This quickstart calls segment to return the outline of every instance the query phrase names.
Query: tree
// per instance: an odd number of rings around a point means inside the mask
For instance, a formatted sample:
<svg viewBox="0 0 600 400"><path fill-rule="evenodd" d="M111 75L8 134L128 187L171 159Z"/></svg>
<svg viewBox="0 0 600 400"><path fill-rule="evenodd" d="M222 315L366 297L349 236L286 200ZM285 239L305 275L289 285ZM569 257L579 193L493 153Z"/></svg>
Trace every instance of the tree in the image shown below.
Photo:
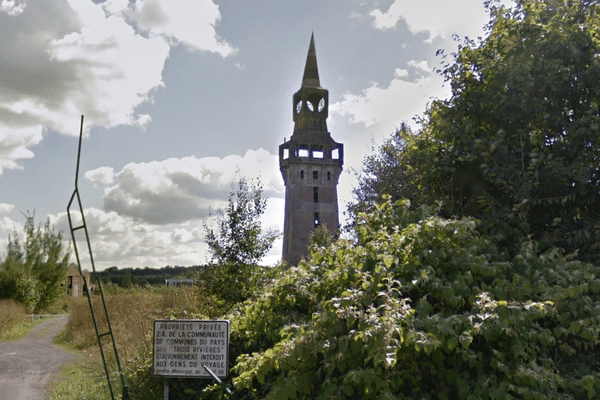
<svg viewBox="0 0 600 400"><path fill-rule="evenodd" d="M467 39L442 72L453 88L450 100L434 102L425 115L422 128L415 135L400 129L379 151L379 155L366 159L365 168L376 178L362 180L357 199L374 205L378 196L363 196L371 191L390 194L394 198L410 198L414 206L442 202L445 215L473 216L481 220L480 230L496 237L505 249L518 254L523 238L532 237L543 251L558 246L584 260L597 260L600 243L600 86L597 79L600 73L600 5L594 1L550 0L518 0L513 8L504 8L488 1L491 17L486 38L478 44ZM385 174L400 168L402 179L396 184L388 182Z"/></svg>
<svg viewBox="0 0 600 400"><path fill-rule="evenodd" d="M395 200L402 198L412 199L411 192L415 190L414 185L408 178L408 170L401 163L402 153L406 151L407 138L414 134L408 125L402 124L400 128L373 153L365 157L361 171L356 174L358 179L358 186L352 189L353 194L356 201L348 206L351 215L357 216L361 212L370 211L375 204L382 203L384 194Z"/></svg>
<svg viewBox="0 0 600 400"><path fill-rule="evenodd" d="M363 161L362 170L357 174L358 184L352 191L355 201L349 204L348 211L355 221L359 213L373 211L377 205L389 200L393 202L402 199L406 199L414 205L431 204L436 203L436 196L431 195L432 190L421 183L425 179L425 175L432 169L437 161L436 150L431 148L427 131L413 132L409 126L403 123L373 154L367 155Z"/></svg>
<svg viewBox="0 0 600 400"><path fill-rule="evenodd" d="M437 210L423 207L410 211L407 201L383 203L367 214L362 212L357 219L357 242L340 239L328 247L313 246L308 260L289 270L241 312L233 315L230 353L237 357L231 374L238 399L498 399L517 398L540 399L595 399L600 389L598 333L600 329L597 309L600 305L600 267L567 259L558 252L538 254L533 243L527 241L516 256L499 258L496 247L477 232L475 221L471 218L445 219L438 216ZM202 398L218 398L218 386L206 388Z"/></svg>
<svg viewBox="0 0 600 400"><path fill-rule="evenodd" d="M48 219L42 227L41 223L36 229L33 216L27 216L24 232L24 238L22 242L16 229L13 235L9 236L6 259L0 265L0 298L11 298L25 305L32 312L37 312L45 309L52 305L63 292L62 285L66 276L70 257L70 249L64 247L62 240L62 232L55 232Z"/></svg>
<svg viewBox="0 0 600 400"><path fill-rule="evenodd" d="M274 241L280 234L270 229L264 233L259 218L264 213L266 206L266 200L262 198L262 185L260 181L254 186L241 176L238 182L238 189L230 192L227 209L217 211L217 229L205 225L205 240L212 252L212 264L205 272L202 277L204 284L208 286L213 294L230 303L242 301L249 297L255 289L255 284L259 274L258 264L271 248Z"/></svg>
<svg viewBox="0 0 600 400"><path fill-rule="evenodd" d="M133 286L131 269L127 267L124 271L121 278L120 286L124 288L130 288Z"/></svg>

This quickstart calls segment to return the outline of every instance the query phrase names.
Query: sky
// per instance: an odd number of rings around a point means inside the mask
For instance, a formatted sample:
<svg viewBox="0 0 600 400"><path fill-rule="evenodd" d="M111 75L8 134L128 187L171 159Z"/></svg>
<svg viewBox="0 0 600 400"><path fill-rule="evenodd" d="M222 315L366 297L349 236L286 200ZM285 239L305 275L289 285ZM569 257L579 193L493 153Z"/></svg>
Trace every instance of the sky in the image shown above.
<svg viewBox="0 0 600 400"><path fill-rule="evenodd" d="M97 270L113 266L134 268L202 265L211 257L204 240L205 225L213 223L215 213L226 206L230 192L241 176L262 183L267 209L261 220L264 229L283 230L285 188L278 165L278 146L293 134L292 96L300 87L310 36L314 35L321 86L329 90L330 109L328 127L333 139L345 145L345 163L338 189L341 222L365 156L371 154L403 121L415 126L414 117L423 114L432 99L449 97L449 87L435 70L443 63L438 50L450 55L459 44L453 37L482 37L489 18L480 0L47 0L0 0L0 261L4 258L9 235L21 231L28 215L35 215L36 223L49 222L69 240L67 205L74 190L80 120L84 114L84 132L78 185ZM281 237L262 263L273 266L281 259ZM81 219L77 212L72 213L75 222Z"/></svg>

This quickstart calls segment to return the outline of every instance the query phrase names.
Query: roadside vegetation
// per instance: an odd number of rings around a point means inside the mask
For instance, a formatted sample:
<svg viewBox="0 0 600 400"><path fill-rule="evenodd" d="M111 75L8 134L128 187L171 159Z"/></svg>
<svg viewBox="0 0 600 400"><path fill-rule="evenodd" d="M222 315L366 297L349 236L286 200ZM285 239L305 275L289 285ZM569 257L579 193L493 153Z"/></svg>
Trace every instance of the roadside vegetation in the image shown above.
<svg viewBox="0 0 600 400"><path fill-rule="evenodd" d="M51 383L51 392L46 400L73 400L77 399L94 400L103 400L110 399L109 391L106 379L101 365L98 361L98 357L93 359L89 358L79 358L75 363L65 366L58 375L54 377Z"/></svg>
<svg viewBox="0 0 600 400"><path fill-rule="evenodd" d="M600 174L600 89L596 79L600 72L599 3L587 1L553 0L517 0L510 9L495 1L485 2L491 15L485 40L464 39L455 55L444 55L441 70L453 91L450 100L433 102L422 118L418 130L410 131L405 125L365 161L353 208L352 240L336 239L328 245L313 245L310 256L296 267L285 271L254 300L228 313L232 324L231 350L234 356L231 381L237 399L596 399L600 394L600 320L597 316L600 305ZM228 398L218 385L209 385L198 398Z"/></svg>
<svg viewBox="0 0 600 400"><path fill-rule="evenodd" d="M209 319L224 316L244 302L255 299L258 294L278 273L279 269L263 268L257 264L269 250L278 233L262 231L259 220L266 206L260 183L253 185L241 177L238 186L231 191L227 209L218 213L218 222L215 228L207 226L207 242L213 251L214 256L211 265L198 271L193 271L196 285L171 288L160 286L142 286L108 284L106 292L107 306L122 366L125 372L131 399L161 399L163 395L163 379L152 376L153 320L168 319ZM65 333L58 338L58 342L84 355L86 385L80 384L81 369L70 366L65 368L58 383L53 387L50 399L72 400L84 398L109 398L108 389L99 359L99 351L87 298L71 299L70 316ZM197 398L210 380L171 379L169 384L171 397L184 400ZM115 367L111 375L115 387L119 387L117 371ZM99 320L99 330L104 333L107 329L106 320ZM93 303L95 309L100 309L101 303L99 296L95 296ZM109 364L115 365L113 360L109 360Z"/></svg>
<svg viewBox="0 0 600 400"><path fill-rule="evenodd" d="M26 316L27 312L25 306L14 301L15 300L0 300L0 341L14 340L23 336L23 332L27 332L27 328L30 324L31 319Z"/></svg>
<svg viewBox="0 0 600 400"><path fill-rule="evenodd" d="M175 278L183 278L190 279L194 277L196 273L204 268L204 266L194 266L190 267L176 266L167 266L160 268L152 268L148 267L140 268L130 268L113 266L97 273L98 277L106 287L115 286L122 288L140 287L151 286L160 286L164 285L166 279Z"/></svg>
<svg viewBox="0 0 600 400"><path fill-rule="evenodd" d="M152 358L153 321L158 319L177 318L207 319L210 317L201 310L212 310L206 305L207 299L197 287L183 287L178 289L162 287L135 287L128 290L124 289L117 293L106 295L107 305L120 357L132 399L162 399L162 380L152 376L151 366ZM50 399L74 400L83 398L96 399L110 398L105 374L101 362L97 341L88 303L86 298L73 298L71 304L71 313L65 332L57 337L57 343L70 349L81 355L81 359L75 366L67 366L53 387ZM120 384L113 359L109 359L112 381L120 396ZM183 380L171 383L173 393L177 393L178 388L183 392L191 380ZM100 310L101 304L100 297L96 296L93 303L96 310ZM99 324L101 332L107 331L106 320L100 319ZM87 384L81 384L82 377Z"/></svg>
<svg viewBox="0 0 600 400"><path fill-rule="evenodd" d="M312 237L309 255L298 266L263 268L257 265L275 237L256 223L264 207L260 186L241 181L214 228L207 226L207 242L214 253L211 265L196 274L197 285L178 289L136 287L109 291L107 303L132 399L161 400L163 379L152 375L152 327L154 319L219 318L231 320L229 393L209 379L170 380L171 397L183 400L214 399L408 399L530 399L589 400L600 397L600 193L600 87L597 83L600 72L600 5L595 1L547 0L517 0L512 8L503 8L498 1L486 1L490 16L487 37L480 41L464 40L457 53L443 58L442 71L453 91L450 100L434 102L425 113L417 132L403 126L365 161L351 210L353 220L350 238L338 238L318 230ZM99 370L97 343L85 298L70 303L70 320L60 340L83 354L81 368L66 368L63 381L56 385L52 399L101 398L104 376Z"/></svg>
<svg viewBox="0 0 600 400"><path fill-rule="evenodd" d="M25 306L29 313L39 313L53 306L64 293L62 285L66 276L70 255L70 249L66 248L62 239L62 232L55 232L49 221L36 227L33 215L28 215L22 232L15 231L9 238L5 257L0 266L0 299L11 299Z"/></svg>

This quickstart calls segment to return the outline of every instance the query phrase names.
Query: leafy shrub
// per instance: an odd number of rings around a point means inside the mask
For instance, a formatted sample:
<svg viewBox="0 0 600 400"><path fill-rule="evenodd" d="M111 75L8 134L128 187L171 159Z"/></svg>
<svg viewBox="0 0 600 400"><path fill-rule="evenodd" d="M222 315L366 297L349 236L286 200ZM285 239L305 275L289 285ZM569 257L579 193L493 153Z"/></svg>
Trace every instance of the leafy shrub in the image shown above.
<svg viewBox="0 0 600 400"><path fill-rule="evenodd" d="M212 253L212 264L198 272L198 278L204 288L219 305L218 309L226 310L245 300L252 298L265 279L265 271L257 264L268 252L279 233L272 230L263 231L260 219L266 208L266 199L262 198L263 187L260 180L256 183L247 180L240 176L237 189L232 188L226 209L217 211L216 227L212 228L205 223L205 240Z"/></svg>
<svg viewBox="0 0 600 400"><path fill-rule="evenodd" d="M207 319L206 315L200 314L199 308L204 302L202 294L194 287L143 289L136 287L128 290L119 289L117 294L106 294L107 306L122 366L125 371L131 399L141 399L145 400L162 399L162 378L152 376L152 359L153 321L158 319L175 318L190 318ZM98 346L87 298L76 298L72 300L70 317L66 329L66 340L79 349L88 350L93 354L98 352ZM182 399L193 399L193 396L182 397L180 394L187 388L193 387L194 382L188 379L172 380L170 385L171 397ZM93 303L101 332L107 332L106 321L103 317L101 300L99 296L94 296ZM118 377L115 373L114 378L116 383ZM109 354L109 347L105 347ZM102 376L99 381L106 378ZM111 361L111 366L116 365Z"/></svg>
<svg viewBox="0 0 600 400"><path fill-rule="evenodd" d="M33 216L29 216L25 225L23 238L15 231L13 235L9 237L6 258L0 265L0 298L11 298L25 305L29 311L37 313L47 309L54 304L63 292L62 284L66 276L70 253L70 249L64 247L61 232L56 233L48 220L45 225L39 225L36 229Z"/></svg>
<svg viewBox="0 0 600 400"><path fill-rule="evenodd" d="M426 207L411 213L406 202L379 205L370 215L361 214L357 222L358 243L340 240L328 247L314 247L310 259L297 268L291 269L255 302L234 317L232 323L231 352L238 356L232 371L238 398L291 399L365 398L380 399L590 399L595 397L600 384L597 359L598 353L600 270L595 266L567 259L557 251L538 255L533 245L526 243L514 259L502 254L475 233L476 223L471 219L449 220L438 217ZM204 394L215 397L214 386Z"/></svg>

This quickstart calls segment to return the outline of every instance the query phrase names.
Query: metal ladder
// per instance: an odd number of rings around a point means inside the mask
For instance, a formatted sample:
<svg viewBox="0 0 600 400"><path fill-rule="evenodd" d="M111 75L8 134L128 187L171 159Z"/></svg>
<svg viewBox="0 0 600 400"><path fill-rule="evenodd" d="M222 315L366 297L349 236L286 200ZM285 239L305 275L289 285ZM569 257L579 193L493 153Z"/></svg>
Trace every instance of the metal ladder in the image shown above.
<svg viewBox="0 0 600 400"><path fill-rule="evenodd" d="M129 394L115 341L101 282L96 271L93 259L90 241L78 187L78 180L83 132L83 123L84 117L82 114L80 130L76 172L75 177L75 188L67 207L67 213L74 250L80 274L84 277L75 234L77 230L84 229L92 272L92 278L95 278L100 294L102 302L104 314L108 328L107 332L100 333L98 323L91 298L90 283L84 278L84 290L87 296L102 359L112 400L115 400L115 396L112 383L110 377L109 369L102 340L103 337L109 337L112 343L112 347L120 378L122 389L122 400L129 400ZM82 224L79 226L74 227L70 208L76 197L79 208Z"/></svg>

